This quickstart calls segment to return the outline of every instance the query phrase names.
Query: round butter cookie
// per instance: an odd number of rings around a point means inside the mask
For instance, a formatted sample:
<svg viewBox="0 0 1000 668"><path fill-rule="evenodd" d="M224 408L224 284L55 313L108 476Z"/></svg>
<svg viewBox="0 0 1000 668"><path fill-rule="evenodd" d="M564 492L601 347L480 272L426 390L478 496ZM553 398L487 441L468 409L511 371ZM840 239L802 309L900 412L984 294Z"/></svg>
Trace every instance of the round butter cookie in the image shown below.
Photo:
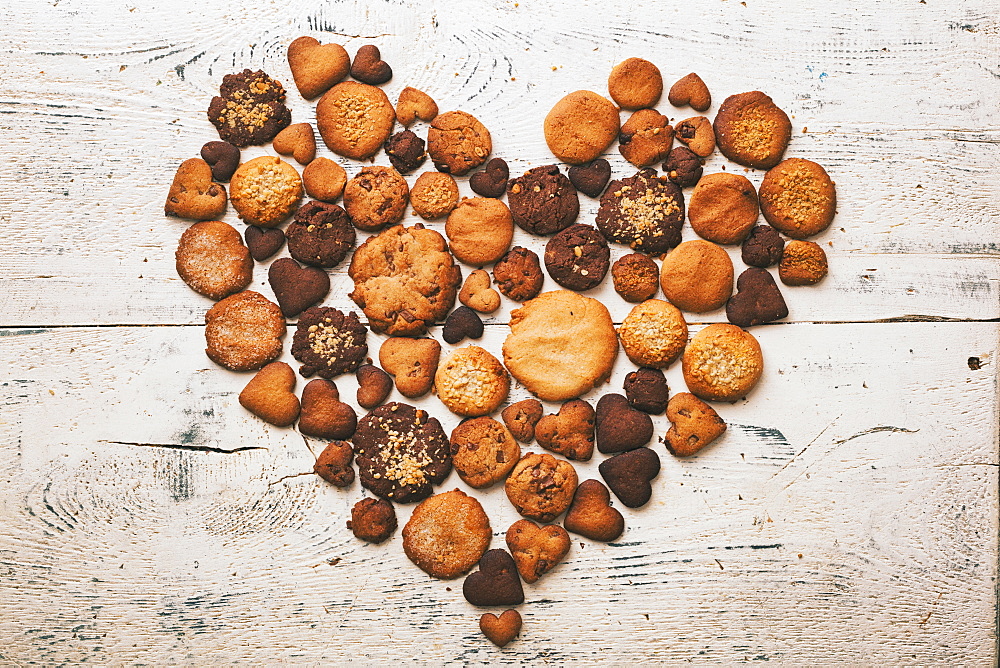
<svg viewBox="0 0 1000 668"><path fill-rule="evenodd" d="M570 93L556 103L546 116L544 122L544 136L549 148L558 159L569 164L580 164L589 162L599 157L618 136L620 127L619 111L612 102L591 91L581 90Z"/></svg>
<svg viewBox="0 0 1000 668"><path fill-rule="evenodd" d="M470 346L453 352L439 364L434 380L435 390L442 403L450 410L458 415L472 417L487 415L496 410L506 398L509 390L509 377L505 368L494 356L484 349L477 346Z"/></svg>
<svg viewBox="0 0 1000 668"><path fill-rule="evenodd" d="M760 187L760 206L765 219L776 229L794 239L804 239L824 231L831 223L836 211L836 194L834 184L823 167L813 161L797 158L791 158L783 161L766 173Z"/></svg>
<svg viewBox="0 0 1000 668"><path fill-rule="evenodd" d="M416 506L402 533L404 552L413 563L433 577L444 579L455 578L467 572L477 564L489 545L492 535L489 519L479 501L456 489L432 496Z"/></svg>
<svg viewBox="0 0 1000 668"><path fill-rule="evenodd" d="M758 342L750 333L734 325L718 323L706 327L693 336L684 353L682 364L684 379L691 393L704 400L734 402L746 396L760 380L763 368L762 352Z"/></svg>
<svg viewBox="0 0 1000 668"><path fill-rule="evenodd" d="M316 124L324 142L331 151L348 158L363 160L375 154L387 140L395 123L395 112L389 99L380 88L352 81L345 81L335 85L323 95L316 107Z"/></svg>

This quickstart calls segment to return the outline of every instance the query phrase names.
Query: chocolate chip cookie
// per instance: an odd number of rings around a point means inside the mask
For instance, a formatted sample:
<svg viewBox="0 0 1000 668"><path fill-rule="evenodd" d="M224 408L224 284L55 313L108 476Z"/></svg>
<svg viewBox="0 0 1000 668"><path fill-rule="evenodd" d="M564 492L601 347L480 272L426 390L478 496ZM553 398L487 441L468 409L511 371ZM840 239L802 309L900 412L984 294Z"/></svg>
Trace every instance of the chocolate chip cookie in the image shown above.
<svg viewBox="0 0 1000 668"><path fill-rule="evenodd" d="M506 480L505 491L508 498L519 513L525 517L542 522L550 522L563 513L570 505L577 487L578 477L574 467L567 461L558 459L547 453L540 454L529 453L520 460Z"/></svg>
<svg viewBox="0 0 1000 668"><path fill-rule="evenodd" d="M531 250L518 246L508 251L494 266L493 271L494 281L502 294L515 301L522 302L532 299L537 296L542 287L544 278L540 265L538 256Z"/></svg>
<svg viewBox="0 0 1000 668"><path fill-rule="evenodd" d="M488 487L505 478L520 459L520 447L508 429L501 423L487 416L483 416L464 421L453 430L451 437L451 452L455 469L464 482L477 489Z"/></svg>
<svg viewBox="0 0 1000 668"><path fill-rule="evenodd" d="M453 111L441 114L435 117L428 132L427 151L436 167L439 171L461 177L485 162L492 151L492 141L489 131L481 122L469 113L461 111Z"/></svg>
<svg viewBox="0 0 1000 668"><path fill-rule="evenodd" d="M579 197L570 180L560 172L558 165L548 165L528 170L524 175L508 181L507 188L508 202L514 222L523 229L531 233L545 236L561 231L573 223L579 214Z"/></svg>
<svg viewBox="0 0 1000 668"><path fill-rule="evenodd" d="M610 250L603 236L592 226L581 224L574 224L558 233L547 243L544 258L546 268L551 277L563 287L573 290L582 291L595 287L601 282L607 273L610 263Z"/></svg>
<svg viewBox="0 0 1000 668"><path fill-rule="evenodd" d="M393 167L379 166L370 166L364 168L346 184L344 191L344 206L354 226L364 231L371 232L378 231L388 225L393 225L400 222L405 214L408 201L409 190L405 180Z"/></svg>

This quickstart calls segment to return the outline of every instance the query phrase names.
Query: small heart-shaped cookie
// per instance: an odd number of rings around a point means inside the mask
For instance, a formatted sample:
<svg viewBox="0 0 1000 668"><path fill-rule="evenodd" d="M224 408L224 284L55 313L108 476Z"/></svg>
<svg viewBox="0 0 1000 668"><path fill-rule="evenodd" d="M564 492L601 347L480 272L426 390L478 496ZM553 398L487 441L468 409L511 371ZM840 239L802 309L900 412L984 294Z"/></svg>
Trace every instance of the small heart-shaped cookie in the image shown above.
<svg viewBox="0 0 1000 668"><path fill-rule="evenodd" d="M373 86L385 83L391 79L392 71L389 65L381 59L381 55L377 46L371 45L363 45L356 54L350 72L354 79Z"/></svg>
<svg viewBox="0 0 1000 668"><path fill-rule="evenodd" d="M337 44L321 44L314 37L302 36L293 41L288 47L288 62L296 87L305 99L310 100L320 95L345 78L350 68L350 57L344 48Z"/></svg>
<svg viewBox="0 0 1000 668"><path fill-rule="evenodd" d="M338 487L347 487L355 480L355 473L352 466L353 454L351 444L345 441L331 441L316 459L313 471L323 479Z"/></svg>
<svg viewBox="0 0 1000 668"><path fill-rule="evenodd" d="M662 414L666 409L669 397L669 388L662 370L648 367L642 367L637 370L626 375L623 386L628 403L634 408L649 414Z"/></svg>
<svg viewBox="0 0 1000 668"><path fill-rule="evenodd" d="M212 181L212 169L206 161L199 158L193 158L185 161L180 165L172 182L164 208L165 215L197 220L214 220L220 218L226 210L227 198L225 187Z"/></svg>
<svg viewBox="0 0 1000 668"><path fill-rule="evenodd" d="M688 104L697 111L704 112L711 106L711 96L707 86L701 78L695 73L690 73L673 84L668 93L668 99L671 104L678 107Z"/></svg>
<svg viewBox="0 0 1000 668"><path fill-rule="evenodd" d="M748 268L737 279L737 293L730 298L726 305L727 318L731 323L744 328L777 320L787 317L788 309L779 288L770 273L765 268Z"/></svg>
<svg viewBox="0 0 1000 668"><path fill-rule="evenodd" d="M269 423L279 427L289 427L299 416L300 402L293 392L296 382L295 373L289 365L279 361L264 366L250 381L239 395L239 401L242 406L258 417Z"/></svg>
<svg viewBox="0 0 1000 668"><path fill-rule="evenodd" d="M508 609L498 617L491 613L485 613L481 616L479 624L481 632L492 642L499 647L503 647L510 643L520 632L522 625L522 619L517 610Z"/></svg>
<svg viewBox="0 0 1000 668"><path fill-rule="evenodd" d="M395 377L396 388L407 398L417 398L426 394L431 389L439 363L441 346L437 341L428 338L416 339L404 337L391 337L382 343L379 353L379 362L384 370Z"/></svg>
<svg viewBox="0 0 1000 668"><path fill-rule="evenodd" d="M262 262L277 253L285 243L285 236L282 230L278 228L262 228L250 225L246 229L244 235L247 247L254 260Z"/></svg>
<svg viewBox="0 0 1000 668"><path fill-rule="evenodd" d="M228 182L239 165L241 154L240 149L229 142L219 141L210 141L203 146L200 153L201 157L211 168L213 180L220 182Z"/></svg>
<svg viewBox="0 0 1000 668"><path fill-rule="evenodd" d="M509 169L507 164L502 158L496 157L488 161L484 170L477 172L470 177L469 184L473 191L483 197L498 198L504 194L509 176Z"/></svg>
<svg viewBox="0 0 1000 668"><path fill-rule="evenodd" d="M618 510L610 506L610 492L599 480L589 479L577 486L575 495L564 520L564 526L569 531L597 541L609 542L618 538L624 532L624 518Z"/></svg>
<svg viewBox="0 0 1000 668"><path fill-rule="evenodd" d="M316 145L315 134L310 123L298 123L290 125L277 134L271 145L277 153L284 155L290 155L298 162L303 165L308 165L316 156Z"/></svg>
<svg viewBox="0 0 1000 668"><path fill-rule="evenodd" d="M621 453L603 461L598 467L601 475L611 490L624 505L630 508L637 508L646 504L650 499L652 492L650 481L657 476L660 470L660 461L658 455L650 448L640 448Z"/></svg>
<svg viewBox="0 0 1000 668"><path fill-rule="evenodd" d="M271 264L268 274L268 280L284 317L293 317L324 299L329 292L330 282L328 274L322 269L315 267L301 267L292 258L280 258Z"/></svg>
<svg viewBox="0 0 1000 668"><path fill-rule="evenodd" d="M457 344L466 338L477 339L481 338L484 332L484 326L482 320L476 312L467 306L458 306L447 318L442 330L442 337L448 344Z"/></svg>
<svg viewBox="0 0 1000 668"><path fill-rule="evenodd" d="M559 563L568 552L571 542L566 530L557 525L548 525L540 527L526 518L513 523L506 533L506 542L522 579L526 582L533 583Z"/></svg>
<svg viewBox="0 0 1000 668"><path fill-rule="evenodd" d="M596 438L599 451L606 454L622 452L639 448L649 442L653 434L653 424L651 418L645 413L637 410L630 405L626 397L619 394L612 393L604 396L599 400L596 418Z"/></svg>
<svg viewBox="0 0 1000 668"><path fill-rule="evenodd" d="M463 594L468 602L478 607L520 605L524 600L523 590L514 560L505 549L491 549L486 552L479 561L480 570L470 574L463 583Z"/></svg>
<svg viewBox="0 0 1000 668"><path fill-rule="evenodd" d="M690 393L677 393L670 401L667 408L667 416L672 424L665 437L666 448L675 456L684 457L694 455L719 437L726 431L727 425L713 408Z"/></svg>
<svg viewBox="0 0 1000 668"><path fill-rule="evenodd" d="M481 313L492 313L500 307L500 297L498 292L491 287L492 283L489 273L481 269L477 269L471 273L465 281L459 293L459 299L461 303L470 308Z"/></svg>
<svg viewBox="0 0 1000 668"><path fill-rule="evenodd" d="M537 399L529 398L513 404L504 409L501 414L504 422L511 434L520 442L529 443L534 440L535 428L543 414L543 406Z"/></svg>
<svg viewBox="0 0 1000 668"><path fill-rule="evenodd" d="M339 392L335 384L328 380L320 378L309 381L302 391L301 408L298 426L300 432L304 435L322 439L339 440L349 439L354 434L357 424L357 416L353 408L348 404L340 401Z"/></svg>
<svg viewBox="0 0 1000 668"><path fill-rule="evenodd" d="M601 158L593 161L588 165L573 165L568 172L569 179L576 189L591 197L596 198L602 194L611 176L611 170L610 163L605 159Z"/></svg>
<svg viewBox="0 0 1000 668"><path fill-rule="evenodd" d="M546 415L537 424L534 431L538 444L544 448L562 455L571 460L586 461L592 457L594 445L595 412L587 401L576 399L564 403L557 414Z"/></svg>
<svg viewBox="0 0 1000 668"><path fill-rule="evenodd" d="M356 378L358 383L357 398L358 404L364 408L371 409L383 403L391 391L393 384L391 376L381 369L371 364L366 364L359 367L356 372Z"/></svg>
<svg viewBox="0 0 1000 668"><path fill-rule="evenodd" d="M437 116L438 106L430 96L423 92L411 87L406 87L400 93L396 107L396 118L405 127L409 127L416 118L429 123Z"/></svg>

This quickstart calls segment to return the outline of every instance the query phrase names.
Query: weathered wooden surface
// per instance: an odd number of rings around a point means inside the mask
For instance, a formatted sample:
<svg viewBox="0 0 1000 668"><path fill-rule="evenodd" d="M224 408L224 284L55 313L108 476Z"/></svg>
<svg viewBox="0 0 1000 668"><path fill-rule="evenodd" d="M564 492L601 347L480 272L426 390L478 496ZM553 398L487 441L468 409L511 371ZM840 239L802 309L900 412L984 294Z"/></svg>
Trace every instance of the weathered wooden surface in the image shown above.
<svg viewBox="0 0 1000 668"><path fill-rule="evenodd" d="M991 2L891 2L839 5L723 0L687 6L614 2L362 2L230 4L22 2L0 6L0 132L0 277L0 646L0 660L11 663L162 663L395 661L412 657L435 663L609 661L624 663L775 660L784 663L991 664L997 651L998 432L997 391L1000 303L1000 18ZM362 488L333 489L307 473L321 444L255 420L235 402L248 376L221 371L204 356L201 322L210 302L188 290L173 270L173 251L186 222L162 218L162 203L175 166L215 135L203 112L225 72L261 67L292 86L283 50L302 33L355 48L376 42L396 75L385 87L392 100L406 84L428 91L445 109L462 108L484 120L513 173L553 161L541 137L541 116L560 95L582 87L604 92L609 68L632 54L656 61L668 82L692 70L704 76L716 99L759 87L794 117L790 154L822 162L837 183L840 206L833 227L819 238L830 256L831 276L818 287L785 289L790 322L755 328L768 364L764 380L746 401L718 407L731 428L722 441L691 461L676 460L654 443L663 465L650 506L626 513L627 533L608 547L577 538L566 562L527 590L522 637L501 652L484 640L458 582L436 582L408 563L397 536L384 546L362 545L343 525ZM498 489L478 493L490 513L497 547L516 514ZM498 352L510 303L492 318L483 345ZM328 304L349 308L350 281L340 267ZM629 307L606 286L594 291L620 321ZM450 429L458 422L434 398L421 402ZM312 120L313 107L291 91L294 120ZM631 364L621 355L609 387L617 391ZM540 250L545 242L518 232L514 242ZM663 103L659 109L677 120L695 113ZM267 295L266 266L257 265L254 284ZM597 477L598 458L578 467L582 478ZM593 222L594 202L584 197L580 221ZM634 171L612 150L615 176ZM679 369L668 370L671 388L684 388ZM718 311L691 319L698 323L725 320ZM353 378L337 380L353 404ZM705 171L723 169L716 155ZM453 475L443 488L465 486Z"/></svg>

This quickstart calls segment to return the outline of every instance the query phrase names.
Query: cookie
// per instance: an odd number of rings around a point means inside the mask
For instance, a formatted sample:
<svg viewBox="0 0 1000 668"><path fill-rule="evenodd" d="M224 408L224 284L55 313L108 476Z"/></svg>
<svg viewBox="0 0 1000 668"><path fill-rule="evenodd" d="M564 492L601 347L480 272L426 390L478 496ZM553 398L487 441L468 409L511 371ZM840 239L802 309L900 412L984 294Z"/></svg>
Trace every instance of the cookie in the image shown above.
<svg viewBox="0 0 1000 668"><path fill-rule="evenodd" d="M505 478L520 458L520 446L505 426L492 418L484 416L464 421L453 430L451 437L451 454L454 468L464 482L477 489L488 487Z"/></svg>
<svg viewBox="0 0 1000 668"><path fill-rule="evenodd" d="M741 165L757 169L770 169L779 163L789 142L791 134L791 125L787 115L765 94L758 90L729 96L719 108L714 121L714 131L718 148L729 159Z"/></svg>
<svg viewBox="0 0 1000 668"><path fill-rule="evenodd" d="M707 241L697 239L680 244L664 258L660 275L660 284L666 299L682 310L694 313L703 313L722 307L732 294L734 274L732 262L725 250L719 246Z"/></svg>
<svg viewBox="0 0 1000 668"><path fill-rule="evenodd" d="M744 263L752 267L766 268L777 264L781 259L785 243L783 239L777 231L769 225L757 225L751 229L741 248L741 257Z"/></svg>
<svg viewBox="0 0 1000 668"><path fill-rule="evenodd" d="M473 197L462 200L449 215L445 227L445 233L448 238L450 251L457 259L470 265L479 267L496 262L506 253L513 238L514 226L510 211L506 205L498 199L482 197Z"/></svg>
<svg viewBox="0 0 1000 668"><path fill-rule="evenodd" d="M636 167L644 168L664 160L670 152L674 136L674 129L669 123L667 117L652 109L642 109L637 111L622 125L619 137L619 150L622 156Z"/></svg>
<svg viewBox="0 0 1000 668"><path fill-rule="evenodd" d="M618 331L618 335L627 356L634 364L655 368L665 368L671 365L680 355L686 345L688 332L687 325L682 314L674 305L662 300L650 299L635 306L623 321Z"/></svg>
<svg viewBox="0 0 1000 668"><path fill-rule="evenodd" d="M739 244L745 239L756 222L759 212L757 193L752 183L745 176L724 172L720 172L703 176L692 193L688 205L688 217L693 230L704 239L719 244Z"/></svg>
<svg viewBox="0 0 1000 668"><path fill-rule="evenodd" d="M655 170L645 168L631 177L612 181L601 198L596 221L598 229L610 241L629 245L633 250L655 255L663 253L679 244L684 217L684 198L680 188L664 176L657 176Z"/></svg>
<svg viewBox="0 0 1000 668"><path fill-rule="evenodd" d="M503 410L501 414L503 420L508 429L515 439L524 443L530 443L534 438L534 430L536 425L543 416L543 406L537 399L529 398L512 404Z"/></svg>
<svg viewBox="0 0 1000 668"><path fill-rule="evenodd" d="M239 148L227 142L221 141L211 141L204 144L200 152L201 157L210 166L213 180L221 182L228 182L240 163L241 153Z"/></svg>
<svg viewBox="0 0 1000 668"><path fill-rule="evenodd" d="M243 291L217 302L205 315L205 335L207 344L206 353L213 362L233 371L246 371L255 370L276 359L282 352L281 338L286 332L285 320L279 307L257 292Z"/></svg>
<svg viewBox="0 0 1000 668"><path fill-rule="evenodd" d="M663 89L663 81L659 68L648 60L632 57L620 63L613 68L608 80L608 88L610 96L623 110L638 110L654 107L660 99Z"/></svg>
<svg viewBox="0 0 1000 668"><path fill-rule="evenodd" d="M509 325L511 330L503 345L504 364L513 376L535 395L544 401L562 401L578 397L608 379L618 351L618 343L611 317L606 307L597 300L568 291L562 290L543 293L512 312Z"/></svg>
<svg viewBox="0 0 1000 668"><path fill-rule="evenodd" d="M265 228L276 227L287 219L298 206L303 194L302 181L294 167L278 158L271 156L261 156L244 163L238 168L231 179L230 190L230 199L240 218L247 224Z"/></svg>
<svg viewBox="0 0 1000 668"><path fill-rule="evenodd" d="M368 232L378 231L388 225L393 225L400 222L405 214L408 201L409 190L405 180L394 168L383 166L370 166L364 168L353 178L347 182L344 191L344 207L355 227Z"/></svg>
<svg viewBox="0 0 1000 668"><path fill-rule="evenodd" d="M643 367L626 375L623 387L628 404L638 410L654 415L662 414L666 409L668 403L669 389L663 372L659 369Z"/></svg>
<svg viewBox="0 0 1000 668"><path fill-rule="evenodd" d="M680 121L675 128L675 135L678 140L685 144L688 149L701 158L707 158L715 149L716 145L715 132L711 122L705 117L699 116Z"/></svg>
<svg viewBox="0 0 1000 668"><path fill-rule="evenodd" d="M649 448L641 447L626 452L622 452L601 462L598 469L607 486L626 507L633 508L643 507L650 500L652 493L651 481L658 475L661 467L658 455Z"/></svg>
<svg viewBox="0 0 1000 668"><path fill-rule="evenodd" d="M442 329L442 337L447 343L456 344L466 338L477 339L481 338L484 332L484 326L479 314L474 310L464 305L457 308L448 316Z"/></svg>
<svg viewBox="0 0 1000 668"><path fill-rule="evenodd" d="M303 388L298 430L302 435L332 441L321 454L316 463L315 471L327 461L324 456L337 443L342 444L338 447L351 453L350 444L343 440L352 437L356 429L357 415L351 406L339 400L339 393L334 383L324 379L313 379ZM354 480L354 472L350 465L354 455L347 459L344 476L350 471L348 484ZM342 453L337 458L343 458L347 453Z"/></svg>
<svg viewBox="0 0 1000 668"><path fill-rule="evenodd" d="M822 280L828 274L828 264L826 255L822 247L813 242L798 240L792 240L786 245L778 268L780 280L788 286L813 285Z"/></svg>
<svg viewBox="0 0 1000 668"><path fill-rule="evenodd" d="M405 130L391 136L385 143L385 151L392 166L401 174L407 174L419 168L426 160L425 141L411 131Z"/></svg>
<svg viewBox="0 0 1000 668"><path fill-rule="evenodd" d="M418 178L410 192L410 203L416 213L426 220L436 219L448 214L454 209L459 200L459 190L453 176L439 172L424 172Z"/></svg>
<svg viewBox="0 0 1000 668"><path fill-rule="evenodd" d="M549 525L541 527L526 519L520 519L513 523L508 529L505 535L505 540L521 577L525 582L533 583L557 565L568 553L570 546L570 539L566 531L558 525Z"/></svg>
<svg viewBox="0 0 1000 668"><path fill-rule="evenodd" d="M273 261L268 270L268 282L273 291L283 315L287 318L295 317L304 310L321 302L329 292L330 286L329 275L322 269L314 267L301 267L294 259L283 257Z"/></svg>
<svg viewBox="0 0 1000 668"><path fill-rule="evenodd" d="M499 295L491 286L489 274L485 270L479 269L474 271L468 276L459 293L459 300L466 306L480 313L493 313L500 305Z"/></svg>
<svg viewBox="0 0 1000 668"><path fill-rule="evenodd" d="M640 448L648 443L653 435L653 424L650 416L632 407L625 396L613 393L601 396L595 418L595 433L598 450L605 454L624 452Z"/></svg>
<svg viewBox="0 0 1000 668"><path fill-rule="evenodd" d="M773 278L767 270L762 268L747 268L737 279L737 292L727 301L726 312L728 321L740 327L747 327L767 323L787 317L788 310L782 295Z"/></svg>
<svg viewBox="0 0 1000 668"><path fill-rule="evenodd" d="M367 44L360 47L356 53L350 72L352 77L364 83L372 85L378 85L388 82L392 76L391 68L381 57L380 51L376 45Z"/></svg>
<svg viewBox="0 0 1000 668"><path fill-rule="evenodd" d="M363 160L372 156L382 147L392 130L395 120L395 112L385 93L380 89L363 83L344 81L335 85L323 95L316 107L316 119L317 127L327 147L333 152L348 158Z"/></svg>
<svg viewBox="0 0 1000 668"><path fill-rule="evenodd" d="M695 186L703 175L703 164L698 155L686 147L677 147L670 151L663 166L663 170L671 181L683 188Z"/></svg>
<svg viewBox="0 0 1000 668"><path fill-rule="evenodd" d="M832 223L836 210L836 193L834 184L823 167L813 161L797 158L791 158L781 162L766 173L760 187L760 206L765 219L776 229L794 239L804 239L822 232Z"/></svg>
<svg viewBox="0 0 1000 668"><path fill-rule="evenodd" d="M388 539L395 531L398 525L393 505L388 501L384 499L362 498L351 509L351 520L347 522L347 528L351 530L356 538L375 544L381 543Z"/></svg>
<svg viewBox="0 0 1000 668"><path fill-rule="evenodd" d="M182 234L175 255L176 270L183 281L196 292L214 300L218 300L247 288L252 280L253 261L237 230L222 221L204 221L193 224Z"/></svg>
<svg viewBox="0 0 1000 668"><path fill-rule="evenodd" d="M417 505L403 530L403 549L407 556L414 564L433 577L444 579L453 579L471 570L479 561L489 546L492 535L489 519L478 500L456 489L435 495Z"/></svg>
<svg viewBox="0 0 1000 668"><path fill-rule="evenodd" d="M403 403L391 402L374 409L359 420L353 443L361 484L377 496L401 503L423 500L431 494L433 485L439 485L451 471L450 444L437 419L431 417L424 411Z"/></svg>
<svg viewBox="0 0 1000 668"><path fill-rule="evenodd" d="M251 380L239 395L239 401L242 406L262 420L279 427L288 427L299 417L300 406L298 398L293 393L296 380L294 372L285 362L273 362L263 367Z"/></svg>
<svg viewBox="0 0 1000 668"><path fill-rule="evenodd" d="M213 177L212 169L205 160L193 158L183 162L178 168L168 193L164 208L165 215L197 220L209 220L221 217L226 210L227 200L225 187L212 181Z"/></svg>
<svg viewBox="0 0 1000 668"><path fill-rule="evenodd" d="M220 95L213 98L208 109L208 119L217 128L220 138L238 147L263 144L272 140L279 132L290 124L291 114L285 104L285 91L281 83L261 71L246 69L239 73L224 75L220 90Z"/></svg>
<svg viewBox="0 0 1000 668"><path fill-rule="evenodd" d="M508 552L502 549L492 549L485 553L479 562L480 570L469 575L463 584L463 595L470 604L483 607L521 605L524 601L523 589L518 574L515 562Z"/></svg>
<svg viewBox="0 0 1000 668"><path fill-rule="evenodd" d="M353 458L353 451L349 442L343 441L333 441L328 444L317 458L313 468L313 472L328 482L338 487L347 487L355 480L355 473L352 466Z"/></svg>
<svg viewBox="0 0 1000 668"><path fill-rule="evenodd" d="M496 157L486 162L486 168L472 175L469 180L470 186L475 193L483 197L499 198L504 194L509 176L509 167L504 159Z"/></svg>
<svg viewBox="0 0 1000 668"><path fill-rule="evenodd" d="M379 352L379 361L385 371L394 376L397 389L407 398L417 398L426 394L431 389L438 366L441 346L436 340L426 338L390 337L382 343Z"/></svg>
<svg viewBox="0 0 1000 668"><path fill-rule="evenodd" d="M348 274L354 281L354 289L349 295L365 312L373 331L392 335L415 336L424 333L429 325L444 318L454 305L461 275L441 235L418 224L412 227L394 226L367 240L354 252Z"/></svg>
<svg viewBox="0 0 1000 668"><path fill-rule="evenodd" d="M637 303L653 297L659 289L659 268L649 256L639 253L630 253L619 258L611 267L612 278L615 291L625 300L632 303Z"/></svg>
<svg viewBox="0 0 1000 668"><path fill-rule="evenodd" d="M508 203L514 222L523 229L533 234L550 235L560 231L573 224L579 213L579 197L570 180L560 172L558 165L548 165L528 170L524 175L508 181L507 188Z"/></svg>
<svg viewBox="0 0 1000 668"><path fill-rule="evenodd" d="M709 90L703 80L695 73L690 73L673 84L668 93L668 101L674 106L680 107L688 104L697 111L704 112L711 106L711 96Z"/></svg>
<svg viewBox="0 0 1000 668"><path fill-rule="evenodd" d="M571 290L582 291L596 287L604 278L608 271L610 263L610 250L603 236L592 226L581 224L574 224L556 234L547 243L544 258L546 269L551 277L560 285Z"/></svg>
<svg viewBox="0 0 1000 668"><path fill-rule="evenodd" d="M549 414L541 418L535 427L534 434L539 446L575 461L588 461L592 456L595 440L595 413L589 402L576 399L563 404L557 414Z"/></svg>
<svg viewBox="0 0 1000 668"><path fill-rule="evenodd" d="M492 613L487 612L481 616L479 624L481 632L496 646L502 648L515 639L520 632L522 625L521 613L514 609L508 609L498 617Z"/></svg>
<svg viewBox="0 0 1000 668"><path fill-rule="evenodd" d="M292 41L288 48L287 57L294 83L302 97L308 100L316 98L344 79L350 70L350 59L346 51L341 45L333 43L323 44L311 36L303 36Z"/></svg>
<svg viewBox="0 0 1000 668"><path fill-rule="evenodd" d="M672 455L680 457L692 456L721 436L726 430L726 425L713 408L690 393L678 393L670 401L667 408L667 416L672 424L665 436L664 443L667 449Z"/></svg>
<svg viewBox="0 0 1000 668"><path fill-rule="evenodd" d="M262 228L255 226L247 226L244 235L247 247L252 258L258 262L262 262L270 258L280 250L285 242L284 232L278 228Z"/></svg>
<svg viewBox="0 0 1000 668"><path fill-rule="evenodd" d="M494 281L499 291L505 296L515 301L522 302L532 299L538 295L542 288L544 277L537 254L530 250L523 247L518 246L511 249L494 265L493 272Z"/></svg>
<svg viewBox="0 0 1000 668"><path fill-rule="evenodd" d="M568 176L573 186L578 190L591 197L596 198L601 196L610 179L611 173L610 163L606 159L600 158L586 165L572 165L568 171Z"/></svg>
<svg viewBox="0 0 1000 668"><path fill-rule="evenodd" d="M302 180L305 191L308 196L324 202L335 202L342 194L347 181L346 171L336 162L324 157L317 157L306 166L302 173Z"/></svg>
<svg viewBox="0 0 1000 668"><path fill-rule="evenodd" d="M492 141L489 131L482 123L469 113L461 111L451 111L439 115L434 118L428 131L427 150L435 166L439 171L461 177L485 162L492 151Z"/></svg>
<svg viewBox="0 0 1000 668"><path fill-rule="evenodd" d="M683 375L690 392L705 401L723 401L734 402L746 396L760 380L763 369L763 359L759 344L751 334L734 325L718 323L706 327L693 336L684 353L682 364Z"/></svg>
<svg viewBox="0 0 1000 668"><path fill-rule="evenodd" d="M565 528L569 531L597 541L608 542L615 540L624 532L624 519L620 512L610 505L610 491L597 480L589 479L580 484L573 499L564 521Z"/></svg>
<svg viewBox="0 0 1000 668"><path fill-rule="evenodd" d="M316 201L309 201L297 210L290 225L285 230L289 254L301 263L322 268L332 268L339 264L354 245L356 240L356 232L346 212L340 206Z"/></svg>
<svg viewBox="0 0 1000 668"><path fill-rule="evenodd" d="M563 513L569 506L576 490L578 479L575 469L568 461L558 459L546 453L541 454L529 453L520 460L509 475L505 483L505 491L508 498L519 514L530 519L542 522L550 522Z"/></svg>
<svg viewBox="0 0 1000 668"><path fill-rule="evenodd" d="M570 93L558 101L545 117L543 127L546 142L550 150L560 161L575 165L589 162L599 157L619 135L619 110L607 99L590 91L581 90Z"/></svg>
<svg viewBox="0 0 1000 668"><path fill-rule="evenodd" d="M290 125L277 134L272 143L272 148L279 154L292 156L299 164L308 165L316 156L316 141L312 126L308 123L299 123Z"/></svg>
<svg viewBox="0 0 1000 668"><path fill-rule="evenodd" d="M434 100L427 94L411 87L405 87L400 93L396 107L396 118L404 127L408 127L418 118L423 121L430 122L435 118L438 112L438 107Z"/></svg>
<svg viewBox="0 0 1000 668"><path fill-rule="evenodd" d="M367 330L354 312L344 313L333 307L312 307L300 315L293 338L291 354L301 365L299 371L306 378L316 375L328 379L344 373L352 372L364 363L368 353Z"/></svg>
<svg viewBox="0 0 1000 668"><path fill-rule="evenodd" d="M505 368L494 356L484 349L477 346L469 346L454 351L440 363L434 378L434 389L440 401L451 411L461 416L472 417L486 415L496 410L506 398L509 390L509 377Z"/></svg>
<svg viewBox="0 0 1000 668"><path fill-rule="evenodd" d="M392 377L381 369L371 364L362 364L356 371L356 379L358 383L358 389L356 395L357 403L364 408L371 409L383 403L391 392L393 385Z"/></svg>

